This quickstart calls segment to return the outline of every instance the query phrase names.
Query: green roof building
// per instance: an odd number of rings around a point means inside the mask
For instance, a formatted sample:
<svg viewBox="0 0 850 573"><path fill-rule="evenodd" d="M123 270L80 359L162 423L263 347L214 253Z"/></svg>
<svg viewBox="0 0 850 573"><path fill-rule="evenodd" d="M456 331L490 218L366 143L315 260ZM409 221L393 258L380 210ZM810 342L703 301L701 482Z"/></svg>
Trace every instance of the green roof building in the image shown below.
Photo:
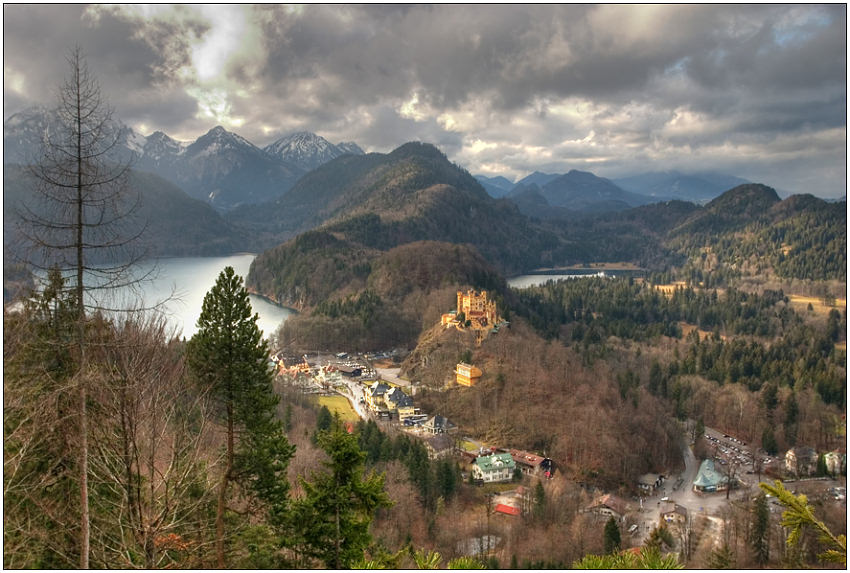
<svg viewBox="0 0 850 573"><path fill-rule="evenodd" d="M701 464L696 478L693 483L694 491L706 493L721 491L725 490L728 486L729 480L728 476L724 475L716 470L713 459L706 459Z"/></svg>
<svg viewBox="0 0 850 573"><path fill-rule="evenodd" d="M479 456L472 465L473 478L488 483L508 481L512 479L516 465L510 453L498 453L487 456Z"/></svg>

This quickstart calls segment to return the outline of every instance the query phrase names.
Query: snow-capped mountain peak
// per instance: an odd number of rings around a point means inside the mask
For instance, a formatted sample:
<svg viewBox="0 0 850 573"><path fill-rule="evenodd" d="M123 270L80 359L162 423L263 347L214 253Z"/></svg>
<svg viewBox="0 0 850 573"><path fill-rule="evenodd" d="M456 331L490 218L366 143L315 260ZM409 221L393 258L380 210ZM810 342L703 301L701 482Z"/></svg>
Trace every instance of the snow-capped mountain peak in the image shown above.
<svg viewBox="0 0 850 573"><path fill-rule="evenodd" d="M264 148L267 153L300 166L306 170L311 170L346 153L358 153L350 147L344 149L331 143L323 137L307 131L300 131L285 136ZM356 149L362 154L360 148L353 144Z"/></svg>

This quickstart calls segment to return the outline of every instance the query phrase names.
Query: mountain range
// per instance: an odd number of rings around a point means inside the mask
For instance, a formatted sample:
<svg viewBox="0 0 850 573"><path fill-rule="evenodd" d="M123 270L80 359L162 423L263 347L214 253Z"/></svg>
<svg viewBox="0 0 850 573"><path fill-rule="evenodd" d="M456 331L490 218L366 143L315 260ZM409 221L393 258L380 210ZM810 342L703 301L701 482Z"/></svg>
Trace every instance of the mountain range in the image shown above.
<svg viewBox="0 0 850 573"><path fill-rule="evenodd" d="M277 199L289 191L301 177L325 163L343 155L364 155L363 150L354 142L332 143L318 135L305 131L289 134L262 148L218 125L193 142L180 142L160 131L144 136L118 121L116 156L125 161L131 161L135 169L155 173L181 188L192 197L207 202L222 213L240 206L264 203ZM534 172L514 183L505 177L475 176L479 183L494 198L508 197L527 215L542 218L572 218L578 213L596 213L622 210L652 202L676 199L702 204L746 180L721 173L686 174L676 171L652 172L611 180L584 171L572 170L565 174ZM4 163L23 163L35 156L46 131L55 120L45 108L34 107L13 115L4 122Z"/></svg>
<svg viewBox="0 0 850 573"><path fill-rule="evenodd" d="M191 143L180 142L159 131L145 137L131 128L116 121L118 132L115 136L118 143L114 152L116 160L129 161L136 170L153 172L181 188L190 196L207 202L220 211L226 211L239 205L270 200L288 191L299 178L322 163L344 154L364 154L354 142L345 142L335 145L313 133L301 132L286 136L261 149L239 135L217 126ZM4 164L25 163L36 155L47 130L56 121L48 109L35 107L13 115L4 122Z"/></svg>
<svg viewBox="0 0 850 573"><path fill-rule="evenodd" d="M597 176L593 173L572 170L565 174L551 174L535 171L515 183L502 176L491 177L477 174L477 179L493 198L507 197L516 203L526 215L541 218L572 218L578 213L596 213L622 210L658 201L681 200L704 204L731 188L749 182L744 179L726 174L710 172L694 174L685 174L678 171L649 172L613 180Z"/></svg>

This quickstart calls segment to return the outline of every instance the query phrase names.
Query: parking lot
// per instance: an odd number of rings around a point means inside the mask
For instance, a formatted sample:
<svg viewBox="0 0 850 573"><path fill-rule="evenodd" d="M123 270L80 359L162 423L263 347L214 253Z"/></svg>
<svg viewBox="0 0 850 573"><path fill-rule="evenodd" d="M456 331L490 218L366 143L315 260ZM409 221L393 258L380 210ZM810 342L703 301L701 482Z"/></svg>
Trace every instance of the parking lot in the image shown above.
<svg viewBox="0 0 850 573"><path fill-rule="evenodd" d="M718 464L725 469L732 464L742 468L742 474L751 474L764 471L768 466L778 463L776 458L758 450L754 452L746 442L735 437L706 427L704 438L712 448L713 456Z"/></svg>

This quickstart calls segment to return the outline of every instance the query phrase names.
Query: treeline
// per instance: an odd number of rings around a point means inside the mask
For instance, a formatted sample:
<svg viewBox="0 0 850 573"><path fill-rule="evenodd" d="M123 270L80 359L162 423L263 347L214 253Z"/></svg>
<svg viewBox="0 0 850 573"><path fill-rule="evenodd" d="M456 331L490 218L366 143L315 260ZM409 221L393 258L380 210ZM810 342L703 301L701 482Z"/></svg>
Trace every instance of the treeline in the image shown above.
<svg viewBox="0 0 850 573"><path fill-rule="evenodd" d="M715 291L680 288L668 297L647 284L638 284L631 279L592 278L572 281L549 282L545 285L513 291L519 302L516 313L527 318L535 329L547 338L558 338L587 352L613 336L626 340L647 341L662 336L682 338L681 323L686 323L713 334L701 337L695 329L684 339L688 344L685 353L669 362L668 369L670 375L698 374L720 383L743 383L752 391L759 391L766 382L796 388L807 385L815 388L825 402L843 407L846 401L844 352L836 348L836 343L844 339L847 316L834 309L830 311L825 328L806 323L789 305L782 291L766 291L760 295L729 289L721 296Z"/></svg>
<svg viewBox="0 0 850 573"><path fill-rule="evenodd" d="M430 460L426 446L420 440L414 439L403 433L390 436L382 431L372 419L365 422L361 420L356 425L359 446L365 452L367 464L374 465L380 462L389 462L395 460L402 462L408 471L409 481L416 487L422 507L433 512L437 507L438 500L442 499L444 503L450 502L457 493L462 481L460 468L452 458L448 459Z"/></svg>
<svg viewBox="0 0 850 573"><path fill-rule="evenodd" d="M736 188L707 205L705 210L672 232L667 242L669 246L688 256L689 266L705 273L701 280L712 281L707 286L723 286L742 274L760 275L773 273L782 278L846 281L846 255L847 235L846 202L829 203L809 195L797 195L780 202L773 191L763 186L741 186L761 189ZM696 278L689 269L682 277Z"/></svg>
<svg viewBox="0 0 850 573"><path fill-rule="evenodd" d="M787 304L788 300L781 291L766 291L760 295L729 289L721 296L714 290L698 290L688 287L676 289L670 297L648 284L640 283L631 278L624 279L594 278L565 281L550 281L543 285L513 290L518 302L516 313L527 318L538 331L550 338L559 336L562 325L572 324L572 340L580 341L589 336L597 341L601 337L615 336L633 340L646 340L662 335L680 338L682 334L679 322L685 322L706 330L722 329L724 334L768 336L776 336L789 326L802 323L800 319Z"/></svg>

